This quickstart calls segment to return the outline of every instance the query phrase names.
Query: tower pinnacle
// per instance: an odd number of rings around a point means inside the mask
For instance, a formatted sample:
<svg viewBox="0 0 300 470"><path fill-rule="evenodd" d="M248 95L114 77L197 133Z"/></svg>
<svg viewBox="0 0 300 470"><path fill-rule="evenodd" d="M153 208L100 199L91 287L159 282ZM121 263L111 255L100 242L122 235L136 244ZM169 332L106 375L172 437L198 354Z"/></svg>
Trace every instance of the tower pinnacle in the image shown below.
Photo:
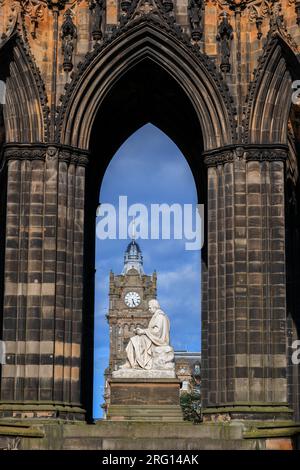
<svg viewBox="0 0 300 470"><path fill-rule="evenodd" d="M140 274L144 274L143 265L143 258L141 250L138 244L134 239L135 235L134 231L133 229L132 239L130 243L129 243L125 252L124 259L124 267L122 273L122 274L126 274L131 268L136 269L139 273Z"/></svg>

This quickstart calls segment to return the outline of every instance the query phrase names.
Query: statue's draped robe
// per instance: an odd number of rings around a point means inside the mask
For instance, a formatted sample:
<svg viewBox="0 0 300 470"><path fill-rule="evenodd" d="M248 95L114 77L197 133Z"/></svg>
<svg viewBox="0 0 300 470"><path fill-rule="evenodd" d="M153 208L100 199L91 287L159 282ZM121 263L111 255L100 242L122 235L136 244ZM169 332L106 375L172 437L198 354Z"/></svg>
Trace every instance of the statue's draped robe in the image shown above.
<svg viewBox="0 0 300 470"><path fill-rule="evenodd" d="M170 325L168 317L159 308L152 317L149 323L148 328L144 330L144 334L140 335L136 335L131 338L126 348L128 360L132 368L136 368L140 367L143 369L152 369L152 346L169 346L169 337Z"/></svg>

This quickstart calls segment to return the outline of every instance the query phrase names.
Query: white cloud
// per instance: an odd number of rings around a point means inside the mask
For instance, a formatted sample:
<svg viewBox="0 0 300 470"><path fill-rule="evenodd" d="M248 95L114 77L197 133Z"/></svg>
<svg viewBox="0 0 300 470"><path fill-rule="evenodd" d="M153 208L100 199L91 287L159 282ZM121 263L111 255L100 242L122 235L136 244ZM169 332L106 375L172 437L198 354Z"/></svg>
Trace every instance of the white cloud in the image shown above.
<svg viewBox="0 0 300 470"><path fill-rule="evenodd" d="M192 281L193 282L199 278L199 273L197 269L196 269L194 265L181 265L177 270L169 271L160 271L158 274L158 284L160 289L167 289L174 286L174 284L178 283L182 284L184 279L184 283L188 283Z"/></svg>

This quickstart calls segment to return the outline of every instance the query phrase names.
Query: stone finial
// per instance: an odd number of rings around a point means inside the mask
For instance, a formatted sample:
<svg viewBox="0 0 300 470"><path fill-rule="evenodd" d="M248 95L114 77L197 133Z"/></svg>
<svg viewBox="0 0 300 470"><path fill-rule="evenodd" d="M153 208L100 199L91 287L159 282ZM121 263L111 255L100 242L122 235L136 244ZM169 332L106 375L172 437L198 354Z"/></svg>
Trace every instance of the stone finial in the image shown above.
<svg viewBox="0 0 300 470"><path fill-rule="evenodd" d="M220 16L221 21L218 27L218 33L216 38L220 42L221 62L220 67L222 72L227 73L229 72L231 67L229 59L230 59L230 44L233 37L233 29L229 22L229 17L227 12L223 11Z"/></svg>
<svg viewBox="0 0 300 470"><path fill-rule="evenodd" d="M188 8L188 12L191 31L191 37L193 42L197 43L201 40L203 33L203 26L202 22L203 18L203 0L189 0Z"/></svg>
<svg viewBox="0 0 300 470"><path fill-rule="evenodd" d="M102 28L103 28L103 24L105 8L105 0L91 0L89 4L89 8L91 12L92 16L92 38L97 42L102 39L103 35Z"/></svg>
<svg viewBox="0 0 300 470"><path fill-rule="evenodd" d="M62 50L64 58L63 67L65 71L70 72L73 68L73 62L74 44L77 37L77 29L73 21L73 13L69 8L64 15L65 18L62 27L62 35L61 33L62 41Z"/></svg>

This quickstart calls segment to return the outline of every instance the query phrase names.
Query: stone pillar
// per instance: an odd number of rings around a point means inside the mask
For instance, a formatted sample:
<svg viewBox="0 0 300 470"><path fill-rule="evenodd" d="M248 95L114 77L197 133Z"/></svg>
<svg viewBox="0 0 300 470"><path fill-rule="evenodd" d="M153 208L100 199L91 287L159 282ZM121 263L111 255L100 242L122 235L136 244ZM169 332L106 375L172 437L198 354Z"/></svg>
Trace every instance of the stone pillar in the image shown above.
<svg viewBox="0 0 300 470"><path fill-rule="evenodd" d="M284 164L287 149L272 147L268 148L250 147L213 152L205 158L207 167L208 189L207 212L207 311L203 320L203 365L206 369L203 382L205 420L222 413L231 418L243 416L256 417L291 416L287 404L286 316L285 241L284 198Z"/></svg>
<svg viewBox="0 0 300 470"><path fill-rule="evenodd" d="M297 158L292 152L289 156L289 161L287 162L286 189L285 193L286 195L286 242L287 286L287 332L288 354L288 400L292 407L294 412L294 416L297 421L300 419L300 364L297 364L299 355L296 351L299 349L298 342L300 338L300 298L299 294L300 290L300 266L299 262L300 256L300 227L299 186L297 168L296 164Z"/></svg>
<svg viewBox="0 0 300 470"><path fill-rule="evenodd" d="M3 338L6 344L6 365L2 365L0 416L27 417L43 417L84 419L84 411L81 406L80 368L81 355L82 291L85 166L88 158L75 150L37 145L28 146L10 145L5 150L7 165L7 214L4 281Z"/></svg>

